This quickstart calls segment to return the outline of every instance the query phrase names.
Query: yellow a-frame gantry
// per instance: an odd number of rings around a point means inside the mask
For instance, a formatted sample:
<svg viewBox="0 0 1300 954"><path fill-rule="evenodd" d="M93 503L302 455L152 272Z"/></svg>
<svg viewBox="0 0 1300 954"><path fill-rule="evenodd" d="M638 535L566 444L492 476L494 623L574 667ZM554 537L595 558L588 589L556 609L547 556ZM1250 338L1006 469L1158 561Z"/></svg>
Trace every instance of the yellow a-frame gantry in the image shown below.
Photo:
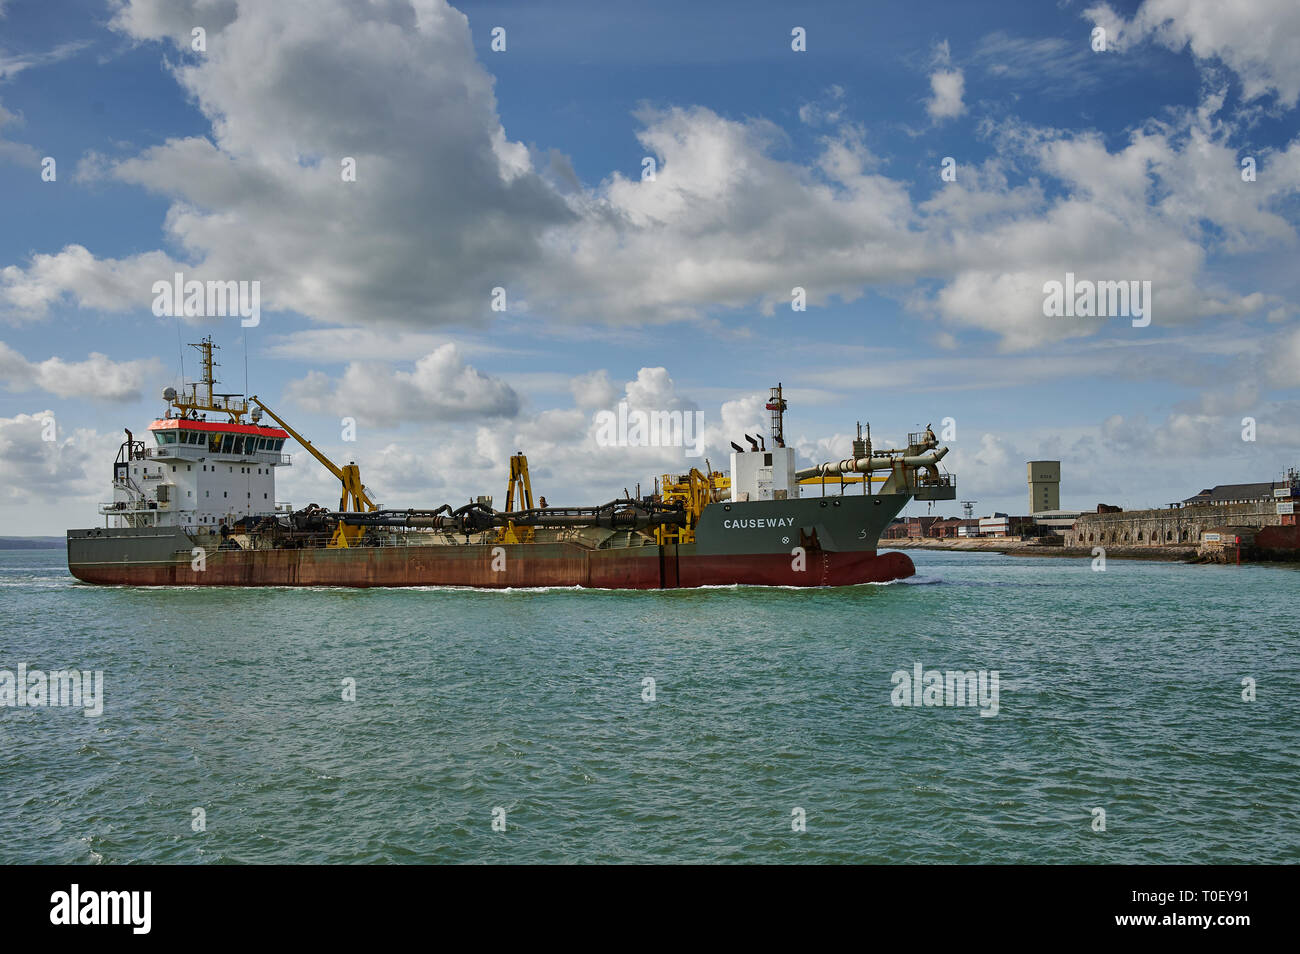
<svg viewBox="0 0 1300 954"><path fill-rule="evenodd" d="M514 511L516 489L521 509L528 510L534 509L534 505L526 454L520 452L510 457L510 472L505 505L505 512L510 513ZM497 530L497 542L510 543L531 543L534 538L534 528L530 526L517 528L513 522L508 523Z"/></svg>

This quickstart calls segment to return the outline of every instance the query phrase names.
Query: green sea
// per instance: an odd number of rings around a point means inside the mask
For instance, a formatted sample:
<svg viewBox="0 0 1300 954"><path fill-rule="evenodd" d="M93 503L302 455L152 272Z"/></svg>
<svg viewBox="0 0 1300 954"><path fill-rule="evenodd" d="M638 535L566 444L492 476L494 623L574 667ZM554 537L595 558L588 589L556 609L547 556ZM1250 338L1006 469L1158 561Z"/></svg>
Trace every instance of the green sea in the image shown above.
<svg viewBox="0 0 1300 954"><path fill-rule="evenodd" d="M1300 570L1283 566L1201 566L1110 560L1102 573L1088 561L917 551L918 576L900 583L819 590L728 588L670 592L98 588L74 582L61 551L0 551L0 669L103 671L102 715L52 706L0 707L0 863L466 863L639 862L860 863L1269 863L1300 861L1300 619L1293 600ZM997 673L996 716L987 705L900 705L896 681L921 670Z"/></svg>

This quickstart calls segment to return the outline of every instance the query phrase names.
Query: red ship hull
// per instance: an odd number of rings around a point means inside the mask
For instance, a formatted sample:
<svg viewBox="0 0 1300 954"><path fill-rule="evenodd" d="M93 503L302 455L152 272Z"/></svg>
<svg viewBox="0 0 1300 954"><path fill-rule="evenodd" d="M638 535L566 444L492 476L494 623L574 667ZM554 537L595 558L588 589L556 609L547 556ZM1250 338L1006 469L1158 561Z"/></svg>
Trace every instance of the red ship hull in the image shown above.
<svg viewBox="0 0 1300 954"><path fill-rule="evenodd" d="M411 546L335 549L222 550L208 553L201 570L194 567L186 554L156 561L69 561L76 578L95 584L154 586L335 586L358 587L455 586L480 588L577 587L608 589L670 589L717 585L832 586L887 582L912 576L916 569L906 553L865 551L839 552L811 551L799 562L787 554L700 555L692 545L595 550L559 543L521 545Z"/></svg>

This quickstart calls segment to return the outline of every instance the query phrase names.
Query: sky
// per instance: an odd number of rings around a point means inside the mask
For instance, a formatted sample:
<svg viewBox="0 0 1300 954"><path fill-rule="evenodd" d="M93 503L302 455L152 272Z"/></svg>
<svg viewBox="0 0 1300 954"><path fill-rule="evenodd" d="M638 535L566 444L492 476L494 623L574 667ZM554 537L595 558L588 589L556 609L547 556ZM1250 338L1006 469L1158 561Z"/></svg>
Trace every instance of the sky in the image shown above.
<svg viewBox="0 0 1300 954"><path fill-rule="evenodd" d="M1060 459L1063 508L1163 506L1219 483L1269 480L1300 463L1300 5L1291 0L1082 2L680 3L447 3L435 0L0 0L0 533L39 535L99 524L123 427L139 434L165 410L161 389L197 378L194 343L209 333L220 347L220 390L254 392L337 462L356 460L372 496L388 507L431 507L505 492L510 453L527 453L535 490L553 504L593 504L707 461L725 470L730 442L767 432L766 390L781 382L789 404L785 437L804 465L848 456L857 421L885 448L932 424L952 450L944 461L977 514L1027 512L1026 461ZM623 401L633 410L699 412L705 448L605 446L597 422ZM257 281L259 319L157 315L155 281ZM1048 289L1068 278L1150 290L1146 316L1047 314ZM296 505L337 500L338 482L300 451L278 475L277 496ZM913 502L904 513L958 515L956 502Z"/></svg>

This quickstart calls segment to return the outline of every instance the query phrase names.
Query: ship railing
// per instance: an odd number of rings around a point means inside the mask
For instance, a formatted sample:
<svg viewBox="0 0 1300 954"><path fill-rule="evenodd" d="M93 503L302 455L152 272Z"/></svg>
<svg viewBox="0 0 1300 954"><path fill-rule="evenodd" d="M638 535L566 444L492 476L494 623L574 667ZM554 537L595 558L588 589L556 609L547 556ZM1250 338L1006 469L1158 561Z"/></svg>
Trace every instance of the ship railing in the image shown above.
<svg viewBox="0 0 1300 954"><path fill-rule="evenodd" d="M128 495L128 500L116 500L100 504L100 514L128 511L137 512L148 509L157 509L148 507L149 497L141 487L128 475L114 481L116 487Z"/></svg>
<svg viewBox="0 0 1300 954"><path fill-rule="evenodd" d="M956 484L955 475L950 473L942 473L928 477L922 476L917 481L913 495L918 500L943 500L956 499Z"/></svg>
<svg viewBox="0 0 1300 954"><path fill-rule="evenodd" d="M257 451L239 454L214 452L203 446L164 445L146 449L145 456L154 459L173 459L196 460L215 458L230 460L252 461L257 463L291 465L291 455L272 451Z"/></svg>
<svg viewBox="0 0 1300 954"><path fill-rule="evenodd" d="M170 509L167 503L161 504L151 501L142 504L124 500L120 501L100 502L99 507L99 513L108 515L119 514L132 514L168 512Z"/></svg>

